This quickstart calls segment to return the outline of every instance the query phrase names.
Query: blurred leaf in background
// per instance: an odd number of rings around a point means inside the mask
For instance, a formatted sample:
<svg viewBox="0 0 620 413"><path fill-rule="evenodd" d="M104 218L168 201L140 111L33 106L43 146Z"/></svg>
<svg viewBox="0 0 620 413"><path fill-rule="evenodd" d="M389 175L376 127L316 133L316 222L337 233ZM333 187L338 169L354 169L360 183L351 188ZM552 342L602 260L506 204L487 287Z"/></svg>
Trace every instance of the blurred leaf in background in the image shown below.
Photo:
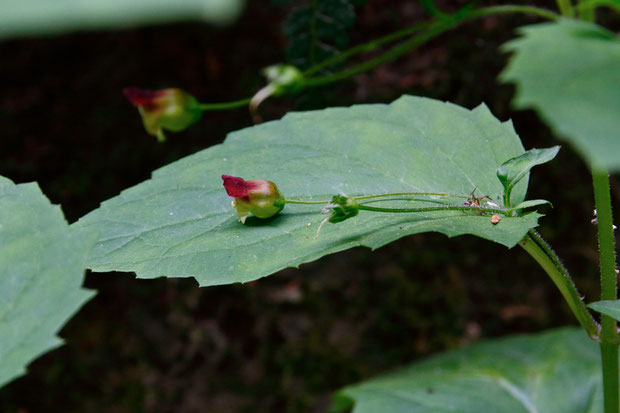
<svg viewBox="0 0 620 413"><path fill-rule="evenodd" d="M40 0L0 0L0 39L13 37L56 34L80 30L95 30L117 28L125 26L142 25L185 20L198 20L221 25L229 23L239 16L245 0L73 0L58 0L54 1Z"/></svg>
<svg viewBox="0 0 620 413"><path fill-rule="evenodd" d="M59 207L52 205L42 194L36 183L15 185L10 180L0 177L0 386L25 373L25 366L38 356L58 346L63 342L55 334L77 310L95 294L82 288L86 256L94 242L93 236L69 228Z"/></svg>

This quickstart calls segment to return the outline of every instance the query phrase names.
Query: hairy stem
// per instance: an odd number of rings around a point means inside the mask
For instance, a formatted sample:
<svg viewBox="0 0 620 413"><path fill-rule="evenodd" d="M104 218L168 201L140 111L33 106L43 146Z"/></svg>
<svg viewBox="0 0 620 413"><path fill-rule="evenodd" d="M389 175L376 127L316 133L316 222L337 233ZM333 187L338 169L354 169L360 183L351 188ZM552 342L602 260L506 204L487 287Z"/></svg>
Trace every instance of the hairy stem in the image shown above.
<svg viewBox="0 0 620 413"><path fill-rule="evenodd" d="M533 230L530 230L526 236L518 244L529 254L534 258L550 277L564 298L579 322L587 332L589 336L596 339L599 335L599 327L588 311L568 272L555 253L542 237Z"/></svg>
<svg viewBox="0 0 620 413"><path fill-rule="evenodd" d="M597 219L601 280L601 300L617 300L616 264L615 255L615 245L609 179L607 171L593 170L592 174ZM612 412L617 413L620 405L619 394L619 386L618 345L616 339L618 334L616 320L604 314L601 317L601 354L602 358L605 413Z"/></svg>
<svg viewBox="0 0 620 413"><path fill-rule="evenodd" d="M327 84L344 79L371 69L399 57L414 48L468 20L499 14L520 13L531 14L548 19L555 20L560 16L550 11L536 7L524 6L515 6L507 5L503 6L488 7L470 11L465 11L451 15L446 15L431 22L426 28L426 30L414 36L410 39L395 46L380 56L339 72L327 75L308 78L303 82L305 87L312 87Z"/></svg>
<svg viewBox="0 0 620 413"><path fill-rule="evenodd" d="M326 204L330 202L331 201L308 201L289 199L285 199L285 203L292 204L304 204L311 205L322 204Z"/></svg>

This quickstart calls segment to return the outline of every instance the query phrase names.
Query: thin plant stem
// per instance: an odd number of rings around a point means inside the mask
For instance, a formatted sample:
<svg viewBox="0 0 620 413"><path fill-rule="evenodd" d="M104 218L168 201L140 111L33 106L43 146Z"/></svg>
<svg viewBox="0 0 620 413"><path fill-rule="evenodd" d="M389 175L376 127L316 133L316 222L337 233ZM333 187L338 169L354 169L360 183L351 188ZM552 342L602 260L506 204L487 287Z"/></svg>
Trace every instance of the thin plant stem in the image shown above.
<svg viewBox="0 0 620 413"><path fill-rule="evenodd" d="M591 338L597 339L599 335L599 327L587 309L568 272L555 253L542 237L533 230L530 230L526 236L518 243L542 268L550 277L566 301L576 318Z"/></svg>
<svg viewBox="0 0 620 413"><path fill-rule="evenodd" d="M304 87L317 86L330 83L344 79L371 69L382 64L395 59L406 53L411 49L422 44L436 36L466 21L491 15L517 13L528 14L535 15L550 20L557 20L560 16L553 12L545 9L528 6L504 5L506 6L498 6L488 7L470 11L466 11L452 15L446 15L430 23L427 27L425 31L414 36L410 39L402 43L395 46L384 54L375 58L339 72L327 75L310 78L303 81Z"/></svg>
<svg viewBox="0 0 620 413"><path fill-rule="evenodd" d="M385 197L400 196L433 196L450 197L469 198L469 195L457 194L448 193L432 192L403 192L399 193L389 193L373 195L355 197L351 197L356 200L360 200Z"/></svg>
<svg viewBox="0 0 620 413"><path fill-rule="evenodd" d="M317 64L312 66L303 72L303 76L307 77L322 70L323 69L341 61L345 60L357 54L370 52L376 49L380 46L411 35L417 32L427 29L433 22L422 22L397 31L390 34L366 43L353 47L342 52Z"/></svg>
<svg viewBox="0 0 620 413"><path fill-rule="evenodd" d="M562 15L571 18L573 18L575 14L574 10L571 3L571 0L556 0L556 3Z"/></svg>
<svg viewBox="0 0 620 413"><path fill-rule="evenodd" d="M308 201L289 199L285 199L285 203L294 204L306 204L311 205L322 204L326 204L330 202L331 201Z"/></svg>
<svg viewBox="0 0 620 413"><path fill-rule="evenodd" d="M469 206L465 205L449 205L430 207L408 208L395 208L373 207L363 204L358 205L358 210L364 210L368 211L392 213L407 213L424 212L447 211L458 211L499 213L506 214L507 210L503 209L478 206L473 205Z"/></svg>
<svg viewBox="0 0 620 413"><path fill-rule="evenodd" d="M371 195L355 196L351 196L351 199L356 200L364 200L369 199L389 197L400 196L435 196L448 197L465 198L469 198L470 195L457 194L437 192L397 192L393 193L387 193ZM326 204L332 201L309 201L290 199L285 199L286 203L297 204Z"/></svg>
<svg viewBox="0 0 620 413"><path fill-rule="evenodd" d="M534 15L549 20L557 20L560 16L552 11L532 6L505 5L488 7L475 10L467 10L451 15L443 15L432 21L413 25L372 41L356 46L311 67L303 73L306 79L301 81L300 87L294 89L298 92L306 88L329 84L352 76L374 68L384 63L395 59L436 36L467 21L492 15L517 13ZM416 33L418 33L410 39L399 44L380 56L339 72L327 75L312 77L307 77L333 64L347 59L357 54L374 50L378 47ZM200 109L204 111L233 109L247 105L252 101L252 97L229 102L200 104Z"/></svg>
<svg viewBox="0 0 620 413"><path fill-rule="evenodd" d="M246 98L234 101L229 102L215 103L203 103L199 105L199 106L202 111L206 111L225 110L237 108L245 106L249 104L252 98Z"/></svg>
<svg viewBox="0 0 620 413"><path fill-rule="evenodd" d="M436 36L456 26L457 19L452 18L446 18L431 24L427 30L414 36L410 39L399 44L379 56L354 66L335 73L309 78L303 80L303 87L315 87L339 81L367 71L401 56L413 48L418 46L426 42Z"/></svg>
<svg viewBox="0 0 620 413"><path fill-rule="evenodd" d="M513 13L534 15L549 20L554 21L561 17L561 16L552 11L542 8L530 6L508 5L501 5L499 6L492 6L473 10L467 17L468 19L500 14L509 14Z"/></svg>
<svg viewBox="0 0 620 413"><path fill-rule="evenodd" d="M592 172L598 234L601 280L601 300L617 300L617 290L615 248L614 232L608 172L594 169ZM618 347L617 340L618 333L616 320L602 313L601 318L601 352L603 373L604 407L605 413L611 412L618 413L620 405L619 390L620 386L619 381Z"/></svg>

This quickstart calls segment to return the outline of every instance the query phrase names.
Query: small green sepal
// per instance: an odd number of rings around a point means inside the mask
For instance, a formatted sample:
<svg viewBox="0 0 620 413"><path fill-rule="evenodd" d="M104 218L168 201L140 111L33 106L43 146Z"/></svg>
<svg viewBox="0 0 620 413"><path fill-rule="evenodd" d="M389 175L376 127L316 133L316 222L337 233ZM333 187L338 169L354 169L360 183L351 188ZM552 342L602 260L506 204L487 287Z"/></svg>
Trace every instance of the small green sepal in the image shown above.
<svg viewBox="0 0 620 413"><path fill-rule="evenodd" d="M359 205L353 198L343 195L335 195L327 206L322 209L321 213L327 213L331 212L331 216L327 219L330 223L338 223L350 218L357 216L359 213Z"/></svg>

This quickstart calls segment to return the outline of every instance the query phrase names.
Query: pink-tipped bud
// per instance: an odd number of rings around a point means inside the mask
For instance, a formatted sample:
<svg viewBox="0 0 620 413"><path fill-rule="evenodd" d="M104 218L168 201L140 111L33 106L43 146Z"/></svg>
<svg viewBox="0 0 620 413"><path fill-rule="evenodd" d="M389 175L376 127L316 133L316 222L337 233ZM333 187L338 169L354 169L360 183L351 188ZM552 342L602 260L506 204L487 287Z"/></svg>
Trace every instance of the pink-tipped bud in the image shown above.
<svg viewBox="0 0 620 413"><path fill-rule="evenodd" d="M164 129L175 132L182 131L200 119L202 113L199 102L191 95L179 89L172 88L153 91L132 87L128 87L123 90L123 92L133 105L137 107L142 118L145 129L148 133L157 137L159 141L165 141Z"/></svg>
<svg viewBox="0 0 620 413"><path fill-rule="evenodd" d="M233 205L241 221L243 224L250 213L259 218L269 218L277 214L284 208L285 202L285 198L280 192L278 188L273 182L266 180L256 180L246 181L241 178L228 175L222 175L223 183L228 195L234 198Z"/></svg>

